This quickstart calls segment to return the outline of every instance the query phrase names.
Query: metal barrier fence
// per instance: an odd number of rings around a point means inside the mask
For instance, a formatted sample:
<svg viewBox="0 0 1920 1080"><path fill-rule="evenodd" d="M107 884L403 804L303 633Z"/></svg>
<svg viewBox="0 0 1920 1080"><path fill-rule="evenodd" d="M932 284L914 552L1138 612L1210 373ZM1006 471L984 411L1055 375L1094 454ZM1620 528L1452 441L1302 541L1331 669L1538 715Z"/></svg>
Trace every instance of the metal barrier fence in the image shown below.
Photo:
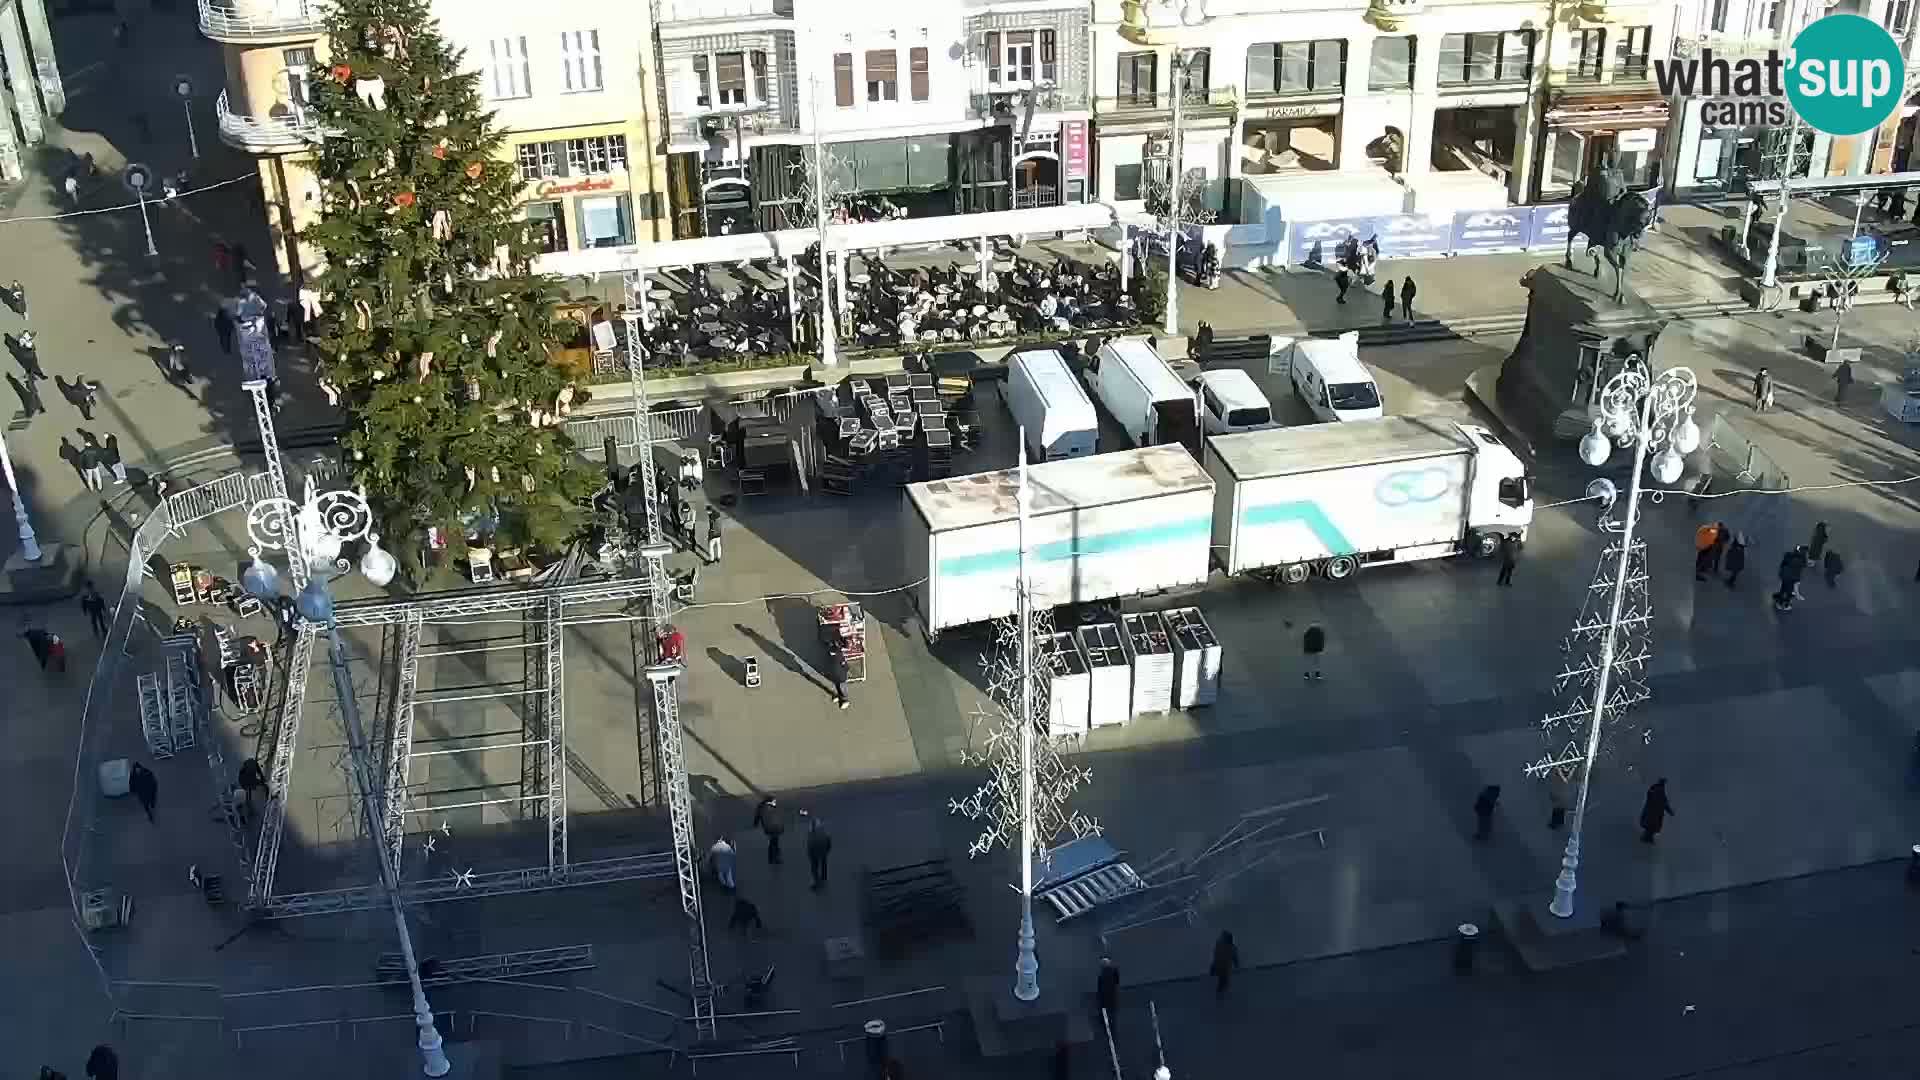
<svg viewBox="0 0 1920 1080"><path fill-rule="evenodd" d="M255 503L272 495L271 477L267 474L235 471L194 487L166 496L163 513L157 510L153 517L164 517L169 529L176 530L226 511Z"/></svg>
<svg viewBox="0 0 1920 1080"><path fill-rule="evenodd" d="M633 450L639 443L633 415L627 413L597 415L570 420L567 429L580 453L591 460L604 461L604 442L609 436L615 439L617 448L623 453ZM654 411L649 418L654 442L683 441L706 442L705 405ZM783 423L789 418L803 396L813 393L812 389L750 391L728 399L733 404L761 402L767 405L772 416Z"/></svg>
<svg viewBox="0 0 1920 1080"><path fill-rule="evenodd" d="M1708 426L1704 450L1711 475L1709 494L1742 490L1781 491L1792 486L1787 474L1758 443L1723 414L1716 414ZM1765 496L1714 500L1708 513L1737 533L1746 535L1748 544L1770 549L1786 544L1791 496Z"/></svg>

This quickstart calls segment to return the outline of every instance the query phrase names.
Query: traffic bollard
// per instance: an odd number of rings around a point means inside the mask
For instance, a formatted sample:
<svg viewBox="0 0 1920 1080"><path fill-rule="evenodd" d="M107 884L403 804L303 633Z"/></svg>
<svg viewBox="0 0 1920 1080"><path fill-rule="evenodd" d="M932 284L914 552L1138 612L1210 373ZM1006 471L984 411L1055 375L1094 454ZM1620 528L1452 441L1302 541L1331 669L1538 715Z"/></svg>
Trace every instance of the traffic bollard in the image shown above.
<svg viewBox="0 0 1920 1080"><path fill-rule="evenodd" d="M1480 936L1480 929L1474 923L1463 923L1457 926L1453 960L1454 971L1461 974L1471 973L1474 966L1474 956Z"/></svg>

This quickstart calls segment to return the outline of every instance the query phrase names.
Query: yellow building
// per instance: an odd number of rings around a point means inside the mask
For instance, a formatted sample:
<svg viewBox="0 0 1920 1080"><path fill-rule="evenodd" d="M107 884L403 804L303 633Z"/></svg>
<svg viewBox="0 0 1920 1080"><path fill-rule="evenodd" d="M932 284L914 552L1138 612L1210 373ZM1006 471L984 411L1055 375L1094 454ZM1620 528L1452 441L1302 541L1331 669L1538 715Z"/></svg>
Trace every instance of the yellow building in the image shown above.
<svg viewBox="0 0 1920 1080"><path fill-rule="evenodd" d="M507 135L503 156L526 180L522 198L528 218L544 223L546 249L551 251L618 246L669 238L665 161L654 117L655 51L648 6L591 4L578 0L552 0L536 7L495 0L436 0L441 34L465 52L467 66L479 74L481 93ZM201 32L223 46L226 84L216 104L221 140L256 157L277 265L296 284L313 262L296 237L320 212L318 189L311 172L312 150L323 135L309 108L308 78L313 64L327 59L323 6L313 0L198 0Z"/></svg>

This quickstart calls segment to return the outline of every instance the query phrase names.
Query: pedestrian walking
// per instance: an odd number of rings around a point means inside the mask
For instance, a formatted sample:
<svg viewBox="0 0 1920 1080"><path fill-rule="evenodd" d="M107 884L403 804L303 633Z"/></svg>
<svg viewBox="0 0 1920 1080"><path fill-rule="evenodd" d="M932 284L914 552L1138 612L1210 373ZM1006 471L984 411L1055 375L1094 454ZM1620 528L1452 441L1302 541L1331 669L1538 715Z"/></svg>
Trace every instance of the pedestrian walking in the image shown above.
<svg viewBox="0 0 1920 1080"><path fill-rule="evenodd" d="M1209 970L1216 982L1216 999L1224 997L1229 987L1233 973L1240 968L1240 957L1231 932L1222 930L1214 944L1212 960Z"/></svg>
<svg viewBox="0 0 1920 1080"><path fill-rule="evenodd" d="M1396 300L1394 283L1390 280L1385 283L1382 294L1383 310L1382 322L1392 322L1397 304Z"/></svg>
<svg viewBox="0 0 1920 1080"><path fill-rule="evenodd" d="M1745 533L1735 535L1727 550L1724 562L1727 573L1726 584L1731 589L1735 587L1739 576L1746 566L1747 540Z"/></svg>
<svg viewBox="0 0 1920 1080"><path fill-rule="evenodd" d="M166 377L169 383L187 390L191 396L191 377L185 346L176 344L169 349L164 362Z"/></svg>
<svg viewBox="0 0 1920 1080"><path fill-rule="evenodd" d="M1641 843L1653 844L1667 817L1676 813L1666 793L1667 779L1663 777L1649 787L1639 818L1639 824L1642 830Z"/></svg>
<svg viewBox="0 0 1920 1080"><path fill-rule="evenodd" d="M1344 305L1347 301L1347 295L1351 286L1352 280L1348 270L1343 267L1334 272L1334 282L1337 291L1336 303Z"/></svg>
<svg viewBox="0 0 1920 1080"><path fill-rule="evenodd" d="M1843 403L1848 389L1855 380L1851 360L1841 362L1833 377L1836 385L1834 403Z"/></svg>
<svg viewBox="0 0 1920 1080"><path fill-rule="evenodd" d="M836 704L839 709L846 710L851 706L846 690L845 672L839 661L834 661L831 677Z"/></svg>
<svg viewBox="0 0 1920 1080"><path fill-rule="evenodd" d="M1118 992L1120 984L1120 975L1119 970L1110 957L1103 957L1096 985L1096 1001L1110 1031L1118 1006Z"/></svg>
<svg viewBox="0 0 1920 1080"><path fill-rule="evenodd" d="M737 860L736 848L722 835L710 848L709 861L713 874L720 884L727 892L732 893L737 888L735 875Z"/></svg>
<svg viewBox="0 0 1920 1080"><path fill-rule="evenodd" d="M70 201L77 207L80 201L79 196L79 184L76 175L69 174L64 179L62 183L63 188Z"/></svg>
<svg viewBox="0 0 1920 1080"><path fill-rule="evenodd" d="M707 559L710 564L718 564L722 557L721 534L721 515L716 507L710 504L706 508L707 542Z"/></svg>
<svg viewBox="0 0 1920 1080"><path fill-rule="evenodd" d="M141 763L136 762L131 767L129 774L129 789L143 808L151 823L156 823L155 808L157 801L157 778L153 772Z"/></svg>
<svg viewBox="0 0 1920 1080"><path fill-rule="evenodd" d="M1490 836L1493 816L1501 794L1501 787L1497 785L1488 785L1479 793L1474 802L1473 807L1476 818L1475 840L1485 842Z"/></svg>
<svg viewBox="0 0 1920 1080"><path fill-rule="evenodd" d="M728 930L740 929L748 931L751 937L753 932L763 931L765 928L756 905L746 898L737 896L728 924Z"/></svg>
<svg viewBox="0 0 1920 1080"><path fill-rule="evenodd" d="M1517 561L1518 542L1513 535L1509 534L1501 537L1499 548L1500 565L1496 582L1497 586L1511 586L1513 574Z"/></svg>
<svg viewBox="0 0 1920 1080"><path fill-rule="evenodd" d="M29 327L16 338L19 346L18 357L24 372L30 379L43 381L48 379L38 358L35 335Z"/></svg>
<svg viewBox="0 0 1920 1080"><path fill-rule="evenodd" d="M1776 607L1782 610L1790 610L1794 600L1799 594L1799 584L1809 563L1805 546L1788 551L1783 557L1779 568L1780 588L1774 597Z"/></svg>
<svg viewBox="0 0 1920 1080"><path fill-rule="evenodd" d="M84 482L89 489L95 491L103 491L104 479L107 473L104 462L104 450L97 445L89 444L79 450L79 464Z"/></svg>
<svg viewBox="0 0 1920 1080"><path fill-rule="evenodd" d="M1400 292L1400 301L1403 320L1412 321L1417 286L1413 278L1409 275L1403 279Z"/></svg>
<svg viewBox="0 0 1920 1080"><path fill-rule="evenodd" d="M1715 546L1718 542L1719 528L1717 524L1712 522L1701 525L1696 531L1695 538L1696 549L1695 576L1696 581L1705 581L1713 568Z"/></svg>
<svg viewBox="0 0 1920 1080"><path fill-rule="evenodd" d="M147 113L141 111L134 114L132 119L136 130L142 143L152 143L151 123Z"/></svg>
<svg viewBox="0 0 1920 1080"><path fill-rule="evenodd" d="M1056 1044L1052 1059L1050 1076L1051 1080L1071 1080L1071 1065L1072 1061L1071 1044L1064 1039L1059 1039Z"/></svg>
<svg viewBox="0 0 1920 1080"><path fill-rule="evenodd" d="M83 374L73 384L74 404L86 421L91 422L100 386L99 382L90 380Z"/></svg>
<svg viewBox="0 0 1920 1080"><path fill-rule="evenodd" d="M808 820L807 853L812 881L811 888L816 891L826 886L828 879L828 861L832 846L832 838L819 818L803 810L802 817Z"/></svg>
<svg viewBox="0 0 1920 1080"><path fill-rule="evenodd" d="M1715 576L1719 573L1726 551L1732 540L1731 532L1725 522L1716 522L1714 542L1709 553L1709 564L1710 570Z"/></svg>
<svg viewBox="0 0 1920 1080"><path fill-rule="evenodd" d="M268 799L272 798L264 771L257 758L249 757L242 762L237 774L237 783L245 795L248 806L252 806L256 790Z"/></svg>
<svg viewBox="0 0 1920 1080"><path fill-rule="evenodd" d="M211 249L211 260L213 268L217 274L226 274L232 265L231 250L223 240L216 239L213 243Z"/></svg>
<svg viewBox="0 0 1920 1080"><path fill-rule="evenodd" d="M22 282L16 278L8 286L8 301L11 307L25 320L30 320L26 291Z"/></svg>
<svg viewBox="0 0 1920 1080"><path fill-rule="evenodd" d="M1836 550L1829 549L1823 558L1822 567L1825 580L1830 589L1837 588L1837 579L1844 570L1844 562Z"/></svg>
<svg viewBox="0 0 1920 1080"><path fill-rule="evenodd" d="M1829 528L1826 522L1819 520L1814 528L1809 543L1806 547L1808 561L1819 561L1823 558L1830 536Z"/></svg>
<svg viewBox="0 0 1920 1080"><path fill-rule="evenodd" d="M1303 674L1307 680L1321 680L1323 676L1320 666L1320 657L1325 648L1326 638L1324 630L1316 623L1308 627L1303 636L1303 651L1306 659L1307 669Z"/></svg>
<svg viewBox="0 0 1920 1080"><path fill-rule="evenodd" d="M47 632L39 628L29 627L21 632L22 638L26 640L41 669L45 671L48 665L49 653L49 636Z"/></svg>
<svg viewBox="0 0 1920 1080"><path fill-rule="evenodd" d="M47 659L46 669L55 674L64 674L66 670L66 650L63 639L56 633L48 631L46 635Z"/></svg>
<svg viewBox="0 0 1920 1080"><path fill-rule="evenodd" d="M99 1044L91 1051L85 1066L85 1075L92 1080L119 1080L119 1063L116 1052L107 1044Z"/></svg>
<svg viewBox="0 0 1920 1080"><path fill-rule="evenodd" d="M106 603L90 579L84 582L80 602L83 611L88 617L96 637L105 637L109 624Z"/></svg>
<svg viewBox="0 0 1920 1080"><path fill-rule="evenodd" d="M127 483L126 469L118 447L117 434L109 434L105 440L102 449L103 462L113 475L116 485L122 485Z"/></svg>
<svg viewBox="0 0 1920 1080"><path fill-rule="evenodd" d="M1774 377L1767 368L1763 367L1756 372L1753 384L1753 406L1756 413L1763 413L1771 409L1774 403Z"/></svg>
<svg viewBox="0 0 1920 1080"><path fill-rule="evenodd" d="M782 861L780 842L784 829L784 814L774 796L764 796L758 805L752 823L761 829L767 840L767 860L770 865L779 865Z"/></svg>
<svg viewBox="0 0 1920 1080"><path fill-rule="evenodd" d="M213 325L223 354L232 355L233 351L235 329L232 316L224 304L217 308L212 318Z"/></svg>

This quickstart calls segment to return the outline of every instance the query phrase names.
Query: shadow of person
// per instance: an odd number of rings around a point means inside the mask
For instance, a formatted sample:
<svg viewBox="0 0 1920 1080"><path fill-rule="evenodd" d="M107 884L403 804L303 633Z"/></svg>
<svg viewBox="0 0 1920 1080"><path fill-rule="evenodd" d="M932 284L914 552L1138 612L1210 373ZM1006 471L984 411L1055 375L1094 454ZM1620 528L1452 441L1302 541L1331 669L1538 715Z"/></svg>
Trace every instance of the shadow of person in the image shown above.
<svg viewBox="0 0 1920 1080"><path fill-rule="evenodd" d="M7 373L6 380L21 402L21 407L18 417L22 419L31 419L38 411L44 411L44 407L37 407L38 401L37 395L31 389L12 373Z"/></svg>
<svg viewBox="0 0 1920 1080"><path fill-rule="evenodd" d="M737 682L743 682L745 665L741 660L729 654L715 646L709 646L706 650L707 655L721 671L729 678Z"/></svg>
<svg viewBox="0 0 1920 1080"><path fill-rule="evenodd" d="M80 451L67 436L63 435L60 440L59 456L75 470L76 474L85 478L80 462Z"/></svg>
<svg viewBox="0 0 1920 1080"><path fill-rule="evenodd" d="M85 392L83 384L77 380L70 383L65 380L63 376L56 375L54 379L58 392L69 404L78 405Z"/></svg>
<svg viewBox="0 0 1920 1080"><path fill-rule="evenodd" d="M800 659L792 651L768 638L763 634L743 624L735 623L735 629L752 641L765 655L791 673L800 677L816 687L821 685L814 675Z"/></svg>

